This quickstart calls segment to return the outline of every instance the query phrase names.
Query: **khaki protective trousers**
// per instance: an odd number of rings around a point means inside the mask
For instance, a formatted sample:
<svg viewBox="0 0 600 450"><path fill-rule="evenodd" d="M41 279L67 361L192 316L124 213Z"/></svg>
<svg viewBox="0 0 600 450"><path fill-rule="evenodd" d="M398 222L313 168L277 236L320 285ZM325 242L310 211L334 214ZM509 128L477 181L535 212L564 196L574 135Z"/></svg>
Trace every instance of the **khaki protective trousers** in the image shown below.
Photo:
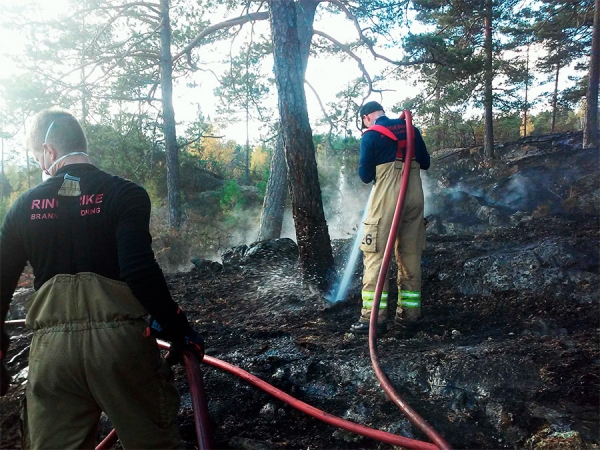
<svg viewBox="0 0 600 450"><path fill-rule="evenodd" d="M413 321L419 319L421 312L421 258L425 243L424 200L419 164L412 160L408 186L402 212L402 221L399 225L395 243L395 254L398 267L398 305L396 315L400 320ZM364 265L362 299L361 321L369 321L378 278L397 203L400 188L403 164L400 160L376 166L376 182L365 224L361 249L364 255L363 259ZM387 275L379 305L378 322L387 320L388 292L389 281Z"/></svg>
<svg viewBox="0 0 600 450"><path fill-rule="evenodd" d="M105 278L92 273L81 273L76 275L57 275L44 284L28 301L26 323L29 328L34 330L29 359L29 375L23 412L24 444L29 449L94 449L97 444L97 431L102 410L108 415L125 449L163 449L184 448L176 422L179 405L179 396L170 366L160 355L160 351L154 338L144 336L146 312L125 283Z"/></svg>

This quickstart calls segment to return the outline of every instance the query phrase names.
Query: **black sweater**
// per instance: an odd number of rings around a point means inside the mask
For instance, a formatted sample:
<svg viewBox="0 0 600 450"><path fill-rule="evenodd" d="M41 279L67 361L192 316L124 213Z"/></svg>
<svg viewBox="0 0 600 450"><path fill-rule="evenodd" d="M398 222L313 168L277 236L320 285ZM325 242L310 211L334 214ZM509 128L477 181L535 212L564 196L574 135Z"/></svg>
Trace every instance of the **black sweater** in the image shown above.
<svg viewBox="0 0 600 450"><path fill-rule="evenodd" d="M155 259L151 246L152 239L149 230L151 204L147 192L135 183L104 172L89 164L71 164L60 169L55 176L24 193L17 199L8 212L0 236L0 324L4 323L15 288L28 260L31 264L35 278L34 285L36 290L57 274L76 274L82 272L92 272L105 277L125 282L145 309L162 325L172 318L178 309L169 292L163 273ZM67 173L71 176L80 177L81 197L66 197L57 195Z"/></svg>

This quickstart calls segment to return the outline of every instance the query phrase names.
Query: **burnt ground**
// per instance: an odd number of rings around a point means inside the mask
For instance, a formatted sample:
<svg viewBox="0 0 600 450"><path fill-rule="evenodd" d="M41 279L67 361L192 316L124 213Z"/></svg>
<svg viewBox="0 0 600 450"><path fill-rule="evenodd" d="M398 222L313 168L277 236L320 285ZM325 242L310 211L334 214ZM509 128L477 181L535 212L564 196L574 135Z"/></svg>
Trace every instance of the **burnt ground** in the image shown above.
<svg viewBox="0 0 600 450"><path fill-rule="evenodd" d="M400 394L456 448L593 448L599 443L599 314L597 301L578 302L565 295L561 299L533 292L505 291L490 295L458 293L452 281L463 276L461 262L488 253L494 242L512 243L523 248L541 238L567 234L575 246L598 241L598 225L595 218L577 222L566 218L543 218L484 236L439 236L431 238L424 260L424 318L417 328L408 331L393 328L379 339L380 358L384 368ZM330 306L319 293L300 283L291 257L277 261L258 259L242 265L225 265L222 270L205 267L167 277L175 297L207 339L207 354L237 365L290 394L329 413L377 428L416 438L424 438L386 398L371 370L366 337L356 337L346 332L358 316L360 299L355 286L346 302ZM390 448L391 446L340 431L307 416L229 374L207 367L204 374L216 448ZM18 407L24 391L22 373L8 395L2 401L2 448L15 448L18 436ZM175 369L182 397L181 430L191 449L194 444L194 432L188 390L181 366ZM28 334L13 330L14 343L8 358L11 373L19 373L26 365Z"/></svg>
<svg viewBox="0 0 600 450"><path fill-rule="evenodd" d="M402 396L456 448L488 448L541 447L552 441L575 448L598 442L600 391L598 348L599 314L597 301L579 304L566 296L561 300L533 293L506 292L489 295L458 295L449 278L461 275L449 267L469 258L468 252L482 253L491 241L510 241L522 247L529 242L528 236L577 231L574 240L598 241L597 220L581 223L545 219L478 239L440 238L433 240L424 260L426 275L424 282L424 318L417 328L408 332L394 328L379 339L380 357L386 372ZM293 285L266 272L251 276L242 269L226 274L227 282L198 271L169 278L182 304L202 302L198 325L209 338L209 354L239 365L281 389L325 411L369 426L417 438L424 438L385 397L370 367L367 339L346 333L358 316L360 301L356 288L348 302L327 309L318 295L295 296ZM385 448L389 446L338 431L296 411L230 376L208 369L206 377L212 417L219 448ZM438 279L441 271L449 272L445 280ZM441 250L450 247L462 250L455 253ZM263 287L268 295L254 294Z"/></svg>
<svg viewBox="0 0 600 450"><path fill-rule="evenodd" d="M600 228L597 215L537 208L535 214L523 209L499 226L445 225L445 231L428 230L428 245L423 260L423 320L410 330L393 327L378 339L380 359L385 371L401 396L456 449L587 449L600 448L600 320L598 294ZM384 395L372 370L366 336L355 336L347 332L360 310L360 265L356 268L347 300L332 306L320 292L300 280L292 241L280 240L231 250L223 255L223 265L196 259L193 270L166 276L174 296L207 340L207 354L243 368L287 393L329 413L365 425L409 437L427 440ZM274 449L283 448L328 449L393 448L386 444L338 430L300 412L230 374L205 365L204 374L215 448L231 449ZM7 362L15 381L8 395L1 400L1 448L18 448L18 412L26 376L29 333L15 327ZM189 393L182 366L174 370L183 401L179 417L181 432L189 448L196 448ZM334 241L336 261L340 273L352 241ZM22 317L22 301L32 291L25 286L16 296L10 318ZM98 438L110 430L104 419Z"/></svg>

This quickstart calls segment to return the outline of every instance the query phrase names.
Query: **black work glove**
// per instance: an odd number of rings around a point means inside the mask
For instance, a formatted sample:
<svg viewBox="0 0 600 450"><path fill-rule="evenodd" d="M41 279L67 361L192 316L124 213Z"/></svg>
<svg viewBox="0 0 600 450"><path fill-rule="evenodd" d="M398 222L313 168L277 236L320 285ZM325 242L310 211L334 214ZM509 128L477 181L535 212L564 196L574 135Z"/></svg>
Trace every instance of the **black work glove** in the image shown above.
<svg viewBox="0 0 600 450"><path fill-rule="evenodd" d="M204 341L202 336L194 330L192 328L191 332L186 335L183 342L173 341L166 359L172 365L182 363L183 359L182 354L182 350L188 350L193 352L201 363L204 357Z"/></svg>
<svg viewBox="0 0 600 450"><path fill-rule="evenodd" d="M9 345L10 338L6 332L3 329L0 335L0 396L4 396L7 392L11 381L11 377L6 367L4 359L6 356Z"/></svg>
<svg viewBox="0 0 600 450"><path fill-rule="evenodd" d="M171 347L168 358L169 362L173 365L181 362L181 350L185 349L194 352L201 362L204 356L204 341L201 335L192 328L184 314L178 309L175 315L162 326L154 319L151 319L149 329L151 335L158 339L171 342Z"/></svg>

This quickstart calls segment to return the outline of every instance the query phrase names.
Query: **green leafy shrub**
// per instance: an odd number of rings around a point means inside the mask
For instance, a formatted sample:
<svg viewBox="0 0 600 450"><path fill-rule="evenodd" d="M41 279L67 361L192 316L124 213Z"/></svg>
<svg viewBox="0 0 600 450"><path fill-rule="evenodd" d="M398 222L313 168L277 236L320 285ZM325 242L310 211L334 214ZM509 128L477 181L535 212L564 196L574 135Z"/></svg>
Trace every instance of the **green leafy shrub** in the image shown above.
<svg viewBox="0 0 600 450"><path fill-rule="evenodd" d="M233 179L226 182L225 183L221 191L221 197L220 204L224 212L225 211L232 211L234 208L243 206L244 200L241 188L236 180Z"/></svg>

